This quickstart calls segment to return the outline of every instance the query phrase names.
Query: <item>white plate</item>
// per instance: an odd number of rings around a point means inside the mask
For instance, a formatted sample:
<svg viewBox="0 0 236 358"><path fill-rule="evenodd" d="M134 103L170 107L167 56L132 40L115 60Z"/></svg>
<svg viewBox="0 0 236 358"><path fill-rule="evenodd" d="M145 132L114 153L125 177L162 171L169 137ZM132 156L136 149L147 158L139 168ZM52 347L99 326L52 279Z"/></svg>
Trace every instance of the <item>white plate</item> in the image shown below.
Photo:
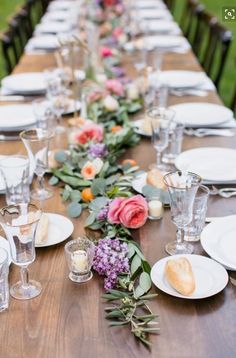
<svg viewBox="0 0 236 358"><path fill-rule="evenodd" d="M182 123L189 127L199 127L216 126L226 122L233 117L233 112L229 109L223 106L209 103L203 103L197 102L199 103L184 103L176 105L169 107L176 112L175 121Z"/></svg>
<svg viewBox="0 0 236 358"><path fill-rule="evenodd" d="M70 99L69 100L67 108L63 114L66 115L73 113L74 113L75 109L75 105L74 100ZM76 101L76 111L79 111L81 107L81 103L80 101Z"/></svg>
<svg viewBox="0 0 236 358"><path fill-rule="evenodd" d="M62 0L60 1L52 1L49 5L47 10L54 11L60 10L64 10L67 11L71 9L71 7L76 6L74 7L78 6L78 3L72 0L68 0L64 1Z"/></svg>
<svg viewBox="0 0 236 358"><path fill-rule="evenodd" d="M5 249L8 253L8 261L9 265L10 265L12 261L11 256L10 247L8 242L7 239L4 238L0 236L0 248L1 248Z"/></svg>
<svg viewBox="0 0 236 358"><path fill-rule="evenodd" d="M227 269L231 270L236 271L236 215L219 218L213 221L208 225L204 228L201 234L201 243L203 248L209 256L223 265Z"/></svg>
<svg viewBox="0 0 236 358"><path fill-rule="evenodd" d="M147 177L147 173L145 172L143 173L142 173L136 177L132 180L132 186L135 191L142 194L142 190L145 185L147 185L146 179Z"/></svg>
<svg viewBox="0 0 236 358"><path fill-rule="evenodd" d="M28 43L29 47L36 49L49 50L55 50L59 48L59 43L58 39L56 35L46 35L42 36L37 36L30 39Z"/></svg>
<svg viewBox="0 0 236 358"><path fill-rule="evenodd" d="M166 9L166 5L163 2L154 0L144 0L140 1L135 1L135 4L132 6L139 9L148 9L152 8L153 9L157 8Z"/></svg>
<svg viewBox="0 0 236 358"><path fill-rule="evenodd" d="M219 264L213 260L203 256L197 255L172 255L164 258L155 263L151 271L151 278L156 287L170 295L181 298L190 299L200 299L209 297L214 295L218 293L224 289L228 282L228 276L227 272L224 267ZM165 265L168 260L175 259L180 257L186 257L192 265L192 269L194 274L196 286L194 293L190 296L185 296L181 294L173 288L170 285L165 277Z"/></svg>
<svg viewBox="0 0 236 358"><path fill-rule="evenodd" d="M2 81L2 86L6 89L14 93L21 94L33 94L44 93L46 90L46 84L43 73L37 72L30 72L28 73L23 73L12 75L5 77Z"/></svg>
<svg viewBox="0 0 236 358"><path fill-rule="evenodd" d="M22 105L12 105L0 106L0 129L3 131L10 131L23 130L23 129L35 124L35 117L33 112L32 105L24 104L20 104Z"/></svg>
<svg viewBox="0 0 236 358"><path fill-rule="evenodd" d="M70 22L70 20L72 12L70 11L64 11L58 10L56 11L51 11L46 13L41 20L41 22L43 22L48 21L46 22L53 21L66 21Z"/></svg>
<svg viewBox="0 0 236 358"><path fill-rule="evenodd" d="M5 185L4 180L1 174L1 171L0 173L0 194L3 194L5 191ZM3 160L5 157L4 155L0 155L0 162L2 158Z"/></svg>
<svg viewBox="0 0 236 358"><path fill-rule="evenodd" d="M74 227L73 223L66 217L58 214L46 213L45 213L49 218L49 220L48 239L41 245L36 244L35 247L45 247L55 245L64 241L65 240L73 233Z"/></svg>
<svg viewBox="0 0 236 358"><path fill-rule="evenodd" d="M203 147L189 150L181 153L175 160L175 165L179 170L184 171L188 171L193 172L201 176L203 180L219 182L226 181L231 181L236 180L236 150L230 148L210 147Z"/></svg>
<svg viewBox="0 0 236 358"><path fill-rule="evenodd" d="M175 22L166 20L162 20L156 21L149 20L148 22L144 21L146 22L140 24L142 31L156 32L161 33L168 33L173 32L179 34L180 32L180 30L178 26Z"/></svg>
<svg viewBox="0 0 236 358"><path fill-rule="evenodd" d="M149 36L143 37L143 41L146 47L147 46L149 48L172 48L181 46L186 40L182 37L178 36L164 35L157 35L155 36Z"/></svg>
<svg viewBox="0 0 236 358"><path fill-rule="evenodd" d="M199 86L204 82L204 78L202 72L186 71L162 71L159 76L159 81L165 84L172 88L191 88Z"/></svg>
<svg viewBox="0 0 236 358"><path fill-rule="evenodd" d="M172 17L169 11L165 9L155 9L157 10L149 9L142 9L142 10L138 12L138 18L141 19L172 19Z"/></svg>
<svg viewBox="0 0 236 358"><path fill-rule="evenodd" d="M62 22L58 22L54 21L56 22L46 23L48 22L42 23L36 26L36 33L38 33L45 34L43 33L50 34L54 34L68 32L71 30L71 25L67 23Z"/></svg>
<svg viewBox="0 0 236 358"><path fill-rule="evenodd" d="M147 134L147 133L143 131L142 127L143 119L138 119L140 120L136 120L132 122L133 127L134 125L134 130L137 134L148 137L151 137L151 134Z"/></svg>

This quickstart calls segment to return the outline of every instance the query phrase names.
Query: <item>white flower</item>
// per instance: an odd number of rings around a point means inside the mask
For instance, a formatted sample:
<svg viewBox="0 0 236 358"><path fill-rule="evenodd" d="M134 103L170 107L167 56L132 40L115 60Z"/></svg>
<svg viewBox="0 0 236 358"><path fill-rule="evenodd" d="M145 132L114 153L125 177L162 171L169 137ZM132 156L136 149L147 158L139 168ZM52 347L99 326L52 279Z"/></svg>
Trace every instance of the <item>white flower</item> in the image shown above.
<svg viewBox="0 0 236 358"><path fill-rule="evenodd" d="M124 45L128 40L128 38L126 34L121 34L118 39L118 41L120 45Z"/></svg>
<svg viewBox="0 0 236 358"><path fill-rule="evenodd" d="M104 163L103 162L100 158L97 158L93 160L92 163L95 168L96 174L98 174L101 170L103 166Z"/></svg>
<svg viewBox="0 0 236 358"><path fill-rule="evenodd" d="M98 83L103 84L106 82L107 78L107 76L105 74L101 73L96 75L96 79Z"/></svg>
<svg viewBox="0 0 236 358"><path fill-rule="evenodd" d="M139 91L138 87L134 84L130 84L127 88L127 98L131 100L135 100L139 98Z"/></svg>
<svg viewBox="0 0 236 358"><path fill-rule="evenodd" d="M112 112L118 110L119 106L119 104L117 100L113 97L109 95L105 97L103 103L104 106L107 111Z"/></svg>

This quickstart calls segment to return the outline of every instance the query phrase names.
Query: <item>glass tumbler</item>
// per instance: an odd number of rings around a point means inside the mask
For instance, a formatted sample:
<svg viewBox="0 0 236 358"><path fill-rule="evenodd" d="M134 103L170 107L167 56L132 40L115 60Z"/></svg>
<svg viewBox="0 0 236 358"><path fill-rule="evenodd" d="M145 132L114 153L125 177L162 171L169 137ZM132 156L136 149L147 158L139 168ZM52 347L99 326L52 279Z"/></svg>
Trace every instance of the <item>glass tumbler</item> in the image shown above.
<svg viewBox="0 0 236 358"><path fill-rule="evenodd" d="M191 242L195 242L200 240L200 235L203 229L205 222L206 213L207 209L207 203L209 195L209 190L206 186L202 185L200 185L196 194L193 206L193 210L192 219L191 223L189 225L185 227L184 240L187 241Z"/></svg>
<svg viewBox="0 0 236 358"><path fill-rule="evenodd" d="M184 126L182 123L178 123L173 121L170 125L169 130L168 146L167 147L164 151L162 157L162 162L166 164L174 164L174 162L177 156L181 153L183 137L184 130Z"/></svg>
<svg viewBox="0 0 236 358"><path fill-rule="evenodd" d="M78 238L68 242L65 246L65 250L68 266L70 271L69 276L71 281L79 283L83 283L89 281L93 276L91 269L95 252L95 246L92 241L86 238Z"/></svg>
<svg viewBox="0 0 236 358"><path fill-rule="evenodd" d="M25 203L29 202L30 196L30 190L29 186L30 184L29 161L28 157L21 155L14 155L10 156L7 156L0 161L0 176L2 175L3 179L5 183L6 191L6 201L7 205L14 204Z"/></svg>
<svg viewBox="0 0 236 358"><path fill-rule="evenodd" d="M9 269L8 254L6 250L2 248L0 248L0 312L3 311L8 308L9 302L9 290L8 279Z"/></svg>

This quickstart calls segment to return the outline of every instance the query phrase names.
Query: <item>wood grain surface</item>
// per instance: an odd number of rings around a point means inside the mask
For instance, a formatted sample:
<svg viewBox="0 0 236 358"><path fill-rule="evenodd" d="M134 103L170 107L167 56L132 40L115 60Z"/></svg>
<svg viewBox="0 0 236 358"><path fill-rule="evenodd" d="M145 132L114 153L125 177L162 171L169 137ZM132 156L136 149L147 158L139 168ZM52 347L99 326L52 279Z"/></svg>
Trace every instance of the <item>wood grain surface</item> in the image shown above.
<svg viewBox="0 0 236 358"><path fill-rule="evenodd" d="M152 337L153 346L151 352L139 344L125 328L109 328L104 316L104 304L101 298L103 281L95 274L93 280L81 286L68 280L68 270L65 259L63 243L47 248L38 248L36 260L30 267L30 277L40 281L43 288L41 295L29 301L22 302L11 298L9 310L0 314L0 358L7 358L101 358L136 358L140 357L167 358L232 358L236 356L236 288L231 283L220 293L210 298L201 300L186 300L172 297L154 288L158 293L158 297L149 304L154 311L160 315L159 319L161 331L160 335ZM166 243L174 239L176 227L171 223L169 210L166 210L162 221L149 221L139 230L133 232L134 236L140 243L144 253L151 264L166 256L164 249ZM14 72L39 71L55 65L54 55L24 55ZM164 58L164 69L178 69L201 70L194 55L190 52L184 55L176 54L166 54ZM136 159L144 171L155 159L155 153L149 140L143 139L140 145L127 151L124 157ZM200 138L184 137L183 150L204 146L236 147L235 138L212 137ZM236 214L236 198L226 199L211 196L209 203L208 216ZM40 204L44 211L66 215L66 207L61 201L59 188L54 188L54 197ZM221 103L216 93L210 92L207 97L170 97L169 104L198 101ZM0 142L0 154L24 153L24 146L19 140L15 142ZM83 213L81 218L73 220L75 228L72 239L84 234L83 224L87 213ZM10 285L19 279L19 268L11 264L10 273ZM123 60L129 73L133 76L132 59L125 54ZM56 147L66 147L66 137L56 137ZM199 243L195 243L195 253L204 254ZM0 205L4 206L4 195L0 196ZM235 274L230 272L231 276L236 278Z"/></svg>

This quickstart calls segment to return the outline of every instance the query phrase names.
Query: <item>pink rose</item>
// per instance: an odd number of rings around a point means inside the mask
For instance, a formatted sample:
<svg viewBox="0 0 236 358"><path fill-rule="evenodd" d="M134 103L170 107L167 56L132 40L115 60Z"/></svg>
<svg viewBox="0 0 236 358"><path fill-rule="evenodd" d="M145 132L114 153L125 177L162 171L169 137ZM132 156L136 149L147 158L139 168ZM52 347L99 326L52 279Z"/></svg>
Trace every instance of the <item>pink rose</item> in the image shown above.
<svg viewBox="0 0 236 358"><path fill-rule="evenodd" d="M105 83L106 89L110 91L114 94L118 96L122 96L124 93L124 88L122 84L119 80L115 79L108 79Z"/></svg>
<svg viewBox="0 0 236 358"><path fill-rule="evenodd" d="M128 228L136 229L144 225L147 219L148 215L148 206L146 201L141 195L137 195L127 199L123 198L117 198L113 200L109 206L108 221L113 224L121 224Z"/></svg>
<svg viewBox="0 0 236 358"><path fill-rule="evenodd" d="M113 55L113 54L112 50L108 47L105 47L105 46L101 48L100 51L101 55L103 58L108 57Z"/></svg>
<svg viewBox="0 0 236 358"><path fill-rule="evenodd" d="M112 33L112 34L117 40L123 33L123 29L119 27L117 28L115 28Z"/></svg>
<svg viewBox="0 0 236 358"><path fill-rule="evenodd" d="M76 135L76 137L75 139L77 143L82 144L86 144L88 141L101 142L103 138L103 127L94 123L90 124L87 124L84 126L82 128Z"/></svg>

